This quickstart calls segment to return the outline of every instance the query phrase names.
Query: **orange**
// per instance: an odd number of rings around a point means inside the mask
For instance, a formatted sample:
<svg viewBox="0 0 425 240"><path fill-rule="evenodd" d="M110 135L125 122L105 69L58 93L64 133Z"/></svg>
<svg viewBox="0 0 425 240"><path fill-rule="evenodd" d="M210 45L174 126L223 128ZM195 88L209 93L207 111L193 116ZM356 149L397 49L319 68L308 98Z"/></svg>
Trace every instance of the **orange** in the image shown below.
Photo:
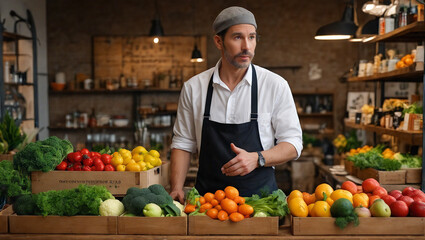
<svg viewBox="0 0 425 240"><path fill-rule="evenodd" d="M312 209L313 215L316 217L331 217L330 206L327 202L323 201L317 201Z"/></svg>
<svg viewBox="0 0 425 240"><path fill-rule="evenodd" d="M369 204L369 197L364 193L357 193L359 194L354 194L353 199L353 206L356 207L362 206L366 208L368 208Z"/></svg>
<svg viewBox="0 0 425 240"><path fill-rule="evenodd" d="M206 215L212 218L212 219L216 219L218 214L218 210L213 208L211 209L209 209L206 213Z"/></svg>
<svg viewBox="0 0 425 240"><path fill-rule="evenodd" d="M215 205L217 206L213 207L219 211L223 209L222 208L221 205Z"/></svg>
<svg viewBox="0 0 425 240"><path fill-rule="evenodd" d="M199 199L199 203L202 205L206 203L206 202L205 198L201 196Z"/></svg>
<svg viewBox="0 0 425 240"><path fill-rule="evenodd" d="M234 222L238 222L243 220L244 218L244 217L241 213L235 212L233 214L232 212L229 216L230 220Z"/></svg>
<svg viewBox="0 0 425 240"><path fill-rule="evenodd" d="M236 203L232 200L228 198L226 198L222 200L220 204L223 210L230 214L238 211L238 207Z"/></svg>
<svg viewBox="0 0 425 240"><path fill-rule="evenodd" d="M228 214L226 211L222 210L221 209L218 213L217 218L221 221L225 221L229 219Z"/></svg>
<svg viewBox="0 0 425 240"><path fill-rule="evenodd" d="M289 195L287 199L288 204L292 199L296 198L300 198L303 199L303 195L301 191L297 190L293 190Z"/></svg>
<svg viewBox="0 0 425 240"><path fill-rule="evenodd" d="M211 209L213 206L212 207L211 203L206 203L202 205L201 204L199 212L202 213L206 211L207 210Z"/></svg>
<svg viewBox="0 0 425 240"><path fill-rule="evenodd" d="M413 63L413 59L411 58L406 58L404 61L404 63L408 66L412 65Z"/></svg>
<svg viewBox="0 0 425 240"><path fill-rule="evenodd" d="M239 192L235 187L231 186L227 186L224 190L226 198L228 198L232 200L236 197L239 196Z"/></svg>
<svg viewBox="0 0 425 240"><path fill-rule="evenodd" d="M297 217L307 217L308 215L308 208L306 204L302 198L294 198L288 203L291 215Z"/></svg>
<svg viewBox="0 0 425 240"><path fill-rule="evenodd" d="M396 64L396 68L398 69L406 67L405 63L402 61L398 61Z"/></svg>
<svg viewBox="0 0 425 240"><path fill-rule="evenodd" d="M325 183L322 183L316 187L315 192L316 200L323 200L324 198L324 193L328 196L326 197L330 197L330 196L334 190L333 189L331 186Z"/></svg>
<svg viewBox="0 0 425 240"><path fill-rule="evenodd" d="M237 204L244 204L245 202L245 198L241 197L242 196L238 196L233 199Z"/></svg>
<svg viewBox="0 0 425 240"><path fill-rule="evenodd" d="M215 193L215 199L216 199L220 202L226 197L225 192L222 190L217 190Z"/></svg>
<svg viewBox="0 0 425 240"><path fill-rule="evenodd" d="M316 203L312 203L307 206L308 208L308 216L312 217L316 217L315 216L312 211L313 208L315 204Z"/></svg>
<svg viewBox="0 0 425 240"><path fill-rule="evenodd" d="M306 192L301 193L303 194L303 198L307 205L308 205L315 202L316 200L315 194L310 194Z"/></svg>
<svg viewBox="0 0 425 240"><path fill-rule="evenodd" d="M211 192L206 192L208 193L205 193L204 197L206 202L210 202L215 198L214 194L210 193Z"/></svg>
<svg viewBox="0 0 425 240"><path fill-rule="evenodd" d="M215 199L211 200L210 204L211 203L213 207L217 206L219 204L218 200Z"/></svg>
<svg viewBox="0 0 425 240"><path fill-rule="evenodd" d="M253 207L247 204L243 204L238 207L238 212L244 215L244 216L247 215L251 215L254 211Z"/></svg>

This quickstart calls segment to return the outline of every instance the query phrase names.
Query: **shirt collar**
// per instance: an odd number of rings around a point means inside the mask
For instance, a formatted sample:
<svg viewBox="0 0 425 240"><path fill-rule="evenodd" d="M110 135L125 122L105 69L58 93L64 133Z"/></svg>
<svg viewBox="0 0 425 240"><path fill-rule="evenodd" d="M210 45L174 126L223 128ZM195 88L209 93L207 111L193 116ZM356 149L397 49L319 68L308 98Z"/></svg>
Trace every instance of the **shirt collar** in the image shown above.
<svg viewBox="0 0 425 240"><path fill-rule="evenodd" d="M225 83L220 79L219 70L220 64L221 66L222 59L220 58L216 65L214 69L213 78L213 83L218 84L224 86L225 86ZM250 86L252 83L252 64L250 64L246 73L242 80L242 81L246 81Z"/></svg>

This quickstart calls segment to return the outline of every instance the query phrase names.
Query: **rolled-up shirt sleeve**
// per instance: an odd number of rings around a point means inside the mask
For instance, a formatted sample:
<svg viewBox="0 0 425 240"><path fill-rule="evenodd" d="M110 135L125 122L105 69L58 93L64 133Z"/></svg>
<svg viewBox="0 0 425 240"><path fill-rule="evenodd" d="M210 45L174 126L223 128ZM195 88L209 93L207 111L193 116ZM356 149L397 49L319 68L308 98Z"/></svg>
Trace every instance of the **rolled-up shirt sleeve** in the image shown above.
<svg viewBox="0 0 425 240"><path fill-rule="evenodd" d="M178 107L177 115L173 130L174 135L172 140L171 149L179 149L193 153L196 152L197 148L196 136L194 120L194 115L191 94L191 90L188 84L184 84L180 95Z"/></svg>
<svg viewBox="0 0 425 240"><path fill-rule="evenodd" d="M302 132L298 116L290 88L287 82L285 80L281 86L283 89L283 94L281 89L278 99L276 97L275 106L272 115L272 124L275 131L275 137L278 143L283 142L287 142L293 145L297 152L297 160L301 154L303 148L302 139Z"/></svg>

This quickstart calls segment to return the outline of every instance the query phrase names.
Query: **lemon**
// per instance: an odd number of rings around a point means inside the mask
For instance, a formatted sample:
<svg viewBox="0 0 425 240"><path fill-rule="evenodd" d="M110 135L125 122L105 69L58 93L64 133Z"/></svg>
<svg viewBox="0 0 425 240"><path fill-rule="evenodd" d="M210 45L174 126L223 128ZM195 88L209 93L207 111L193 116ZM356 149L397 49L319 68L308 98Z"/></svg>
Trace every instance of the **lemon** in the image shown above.
<svg viewBox="0 0 425 240"><path fill-rule="evenodd" d="M123 160L124 161L120 154L118 152L118 154L114 156L111 160L111 164L115 167L117 167L119 165L123 164Z"/></svg>
<svg viewBox="0 0 425 240"><path fill-rule="evenodd" d="M140 165L134 162L130 162L130 163L126 165L126 171L132 171L134 172L141 171L141 169Z"/></svg>
<svg viewBox="0 0 425 240"><path fill-rule="evenodd" d="M121 164L116 167L116 171L125 171L126 167L127 166Z"/></svg>
<svg viewBox="0 0 425 240"><path fill-rule="evenodd" d="M119 156L120 156L122 155L118 152L114 152L112 155L112 157Z"/></svg>
<svg viewBox="0 0 425 240"><path fill-rule="evenodd" d="M125 149L120 149L119 152L123 158L130 157L131 159L132 155L131 152L129 150Z"/></svg>
<svg viewBox="0 0 425 240"><path fill-rule="evenodd" d="M133 160L135 160L137 162L144 161L144 155L142 154L134 154L133 156Z"/></svg>
<svg viewBox="0 0 425 240"><path fill-rule="evenodd" d="M156 150L151 150L150 149L149 154L154 157L158 157L159 158L160 157L160 153Z"/></svg>
<svg viewBox="0 0 425 240"><path fill-rule="evenodd" d="M138 161L140 162L136 162L140 167L141 169L145 169L146 167L146 163L142 161Z"/></svg>
<svg viewBox="0 0 425 240"><path fill-rule="evenodd" d="M152 165L155 167L160 166L162 163L161 159L158 157L155 158L155 163Z"/></svg>
<svg viewBox="0 0 425 240"><path fill-rule="evenodd" d="M138 146L132 150L132 155L139 154L144 154L149 152L142 146Z"/></svg>
<svg viewBox="0 0 425 240"><path fill-rule="evenodd" d="M126 165L132 161L133 160L134 161L130 155L130 157L126 156L127 157L123 157L123 164Z"/></svg>
<svg viewBox="0 0 425 240"><path fill-rule="evenodd" d="M146 164L147 170L150 169L154 168L154 167L151 163L147 162Z"/></svg>
<svg viewBox="0 0 425 240"><path fill-rule="evenodd" d="M146 163L150 163L153 167L155 165L156 161L155 157L149 154L148 154L144 156L144 160Z"/></svg>

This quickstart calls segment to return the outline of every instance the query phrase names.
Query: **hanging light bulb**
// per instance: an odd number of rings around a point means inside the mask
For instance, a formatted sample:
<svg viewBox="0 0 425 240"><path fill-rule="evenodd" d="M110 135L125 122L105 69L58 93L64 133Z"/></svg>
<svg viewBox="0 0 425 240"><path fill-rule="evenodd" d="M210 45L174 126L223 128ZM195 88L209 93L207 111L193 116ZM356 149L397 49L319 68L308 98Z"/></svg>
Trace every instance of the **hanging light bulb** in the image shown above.
<svg viewBox="0 0 425 240"><path fill-rule="evenodd" d="M202 62L204 61L202 57L202 55L200 51L197 47L197 46L196 42L194 48L192 52L191 62L195 63L196 62Z"/></svg>
<svg viewBox="0 0 425 240"><path fill-rule="evenodd" d="M352 38L356 34L357 26L354 21L354 10L352 4L347 4L342 18L340 21L334 22L321 27L317 31L315 37L316 40L344 40Z"/></svg>
<svg viewBox="0 0 425 240"><path fill-rule="evenodd" d="M153 36L154 37L153 41L154 43L158 43L159 41L159 37L163 36L164 34L160 19L158 9L157 3L155 0L155 8L156 14L155 12L155 17L152 21L152 25L150 31L149 36Z"/></svg>

